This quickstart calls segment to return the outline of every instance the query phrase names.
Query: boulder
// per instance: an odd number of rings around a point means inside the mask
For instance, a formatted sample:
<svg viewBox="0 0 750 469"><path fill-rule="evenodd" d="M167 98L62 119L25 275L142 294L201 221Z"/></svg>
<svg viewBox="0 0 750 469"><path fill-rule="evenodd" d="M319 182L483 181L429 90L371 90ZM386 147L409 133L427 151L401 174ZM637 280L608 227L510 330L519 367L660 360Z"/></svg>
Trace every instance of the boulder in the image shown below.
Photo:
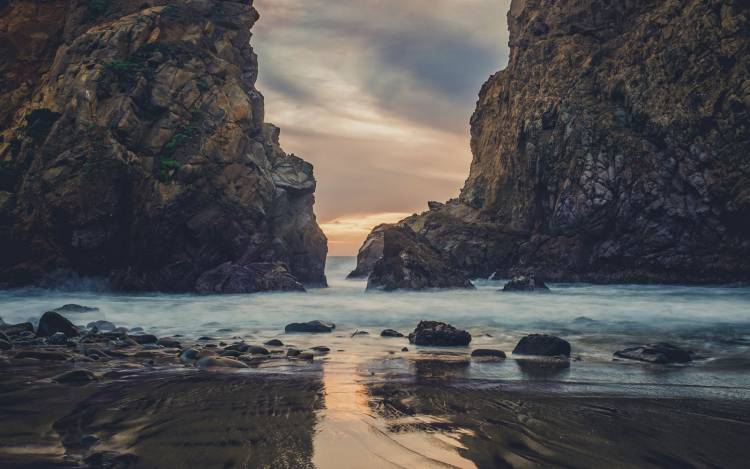
<svg viewBox="0 0 750 469"><path fill-rule="evenodd" d="M252 355L268 355L271 353L266 348L259 346L250 346L247 351L246 353L248 353Z"/></svg>
<svg viewBox="0 0 750 469"><path fill-rule="evenodd" d="M692 352L667 343L656 343L647 345L623 349L614 353L615 357L624 359L641 361L656 364L687 363L693 361L693 354Z"/></svg>
<svg viewBox="0 0 750 469"><path fill-rule="evenodd" d="M422 346L467 346L472 340L471 335L466 331L457 329L451 325L442 322L434 321L421 321L413 332L408 336L410 343Z"/></svg>
<svg viewBox="0 0 750 469"><path fill-rule="evenodd" d="M201 275L196 282L195 288L197 292L205 294L218 293L251 293L267 291L305 291L304 286L294 278L288 270L287 266L281 263L253 263L242 265L227 262Z"/></svg>
<svg viewBox="0 0 750 469"><path fill-rule="evenodd" d="M517 344L513 351L513 355L546 356L559 356L570 357L571 347L568 342L560 338L554 336L543 334L534 334L523 337Z"/></svg>
<svg viewBox="0 0 750 469"><path fill-rule="evenodd" d="M474 288L466 274L452 267L450 261L439 251L430 245L426 238L422 237L406 226L394 225L384 228L383 237L383 257L376 262L368 279L367 290L379 290L383 291L406 290L443 289L469 289Z"/></svg>
<svg viewBox="0 0 750 469"><path fill-rule="evenodd" d="M285 328L285 333L330 333L336 328L335 324L318 320L314 320L306 323L294 323L288 324Z"/></svg>
<svg viewBox="0 0 750 469"><path fill-rule="evenodd" d="M330 348L325 346L314 346L316 347L312 347L311 350L321 353L326 353L330 352Z"/></svg>
<svg viewBox="0 0 750 469"><path fill-rule="evenodd" d="M384 337L401 338L405 336L401 333L392 329L386 329L381 332L381 337Z"/></svg>
<svg viewBox="0 0 750 469"><path fill-rule="evenodd" d="M68 319L56 312L52 311L48 311L40 318L36 334L41 337L48 337L58 332L62 332L68 337L74 337L79 335L78 329Z"/></svg>
<svg viewBox="0 0 750 469"><path fill-rule="evenodd" d="M508 282L505 285L502 290L504 292L539 292L546 293L550 291L548 287L542 281L538 280L532 275L521 275L513 278Z"/></svg>
<svg viewBox="0 0 750 469"><path fill-rule="evenodd" d="M472 351L471 356L476 358L485 357L504 359L506 358L505 352L501 350L491 349L476 349Z"/></svg>

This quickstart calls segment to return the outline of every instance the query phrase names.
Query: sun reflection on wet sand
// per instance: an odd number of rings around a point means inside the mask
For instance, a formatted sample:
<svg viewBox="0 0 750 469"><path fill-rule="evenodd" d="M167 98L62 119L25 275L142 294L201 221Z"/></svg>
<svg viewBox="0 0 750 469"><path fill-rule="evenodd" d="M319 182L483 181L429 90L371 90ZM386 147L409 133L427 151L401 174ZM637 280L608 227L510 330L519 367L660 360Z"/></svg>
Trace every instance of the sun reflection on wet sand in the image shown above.
<svg viewBox="0 0 750 469"><path fill-rule="evenodd" d="M355 355L351 360L334 364L328 363L323 372L325 407L319 413L314 442L313 462L316 467L335 468L380 468L395 467L476 468L473 463L461 457L457 451L461 446L457 438L450 434L420 432L394 433L389 431L386 422L374 413L369 404L372 398L366 388L366 377Z"/></svg>

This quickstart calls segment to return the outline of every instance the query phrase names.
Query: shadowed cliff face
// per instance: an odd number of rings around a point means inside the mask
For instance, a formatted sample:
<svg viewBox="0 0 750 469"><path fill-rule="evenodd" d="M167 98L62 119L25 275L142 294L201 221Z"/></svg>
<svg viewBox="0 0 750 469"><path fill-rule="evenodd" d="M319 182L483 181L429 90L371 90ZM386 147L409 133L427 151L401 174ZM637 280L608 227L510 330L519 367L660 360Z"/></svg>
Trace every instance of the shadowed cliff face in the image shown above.
<svg viewBox="0 0 750 469"><path fill-rule="evenodd" d="M254 87L258 63L249 42L258 14L248 1L189 0L165 2L110 1L0 1L0 49L5 60L0 65L0 103L4 112L0 119L0 282L19 284L35 282L59 272L108 277L113 287L122 289L221 292L248 292L271 289L299 290L302 283L324 284L326 241L313 213L315 182L311 165L279 148L279 129L264 122L263 97Z"/></svg>
<svg viewBox="0 0 750 469"><path fill-rule="evenodd" d="M482 89L471 124L473 164L460 198L404 221L450 255L456 264L472 275L510 274L532 271L551 279L601 281L721 282L750 279L750 83L749 79L750 5L745 1L567 0L563 1L515 0L508 15L511 53L508 67L491 77Z"/></svg>

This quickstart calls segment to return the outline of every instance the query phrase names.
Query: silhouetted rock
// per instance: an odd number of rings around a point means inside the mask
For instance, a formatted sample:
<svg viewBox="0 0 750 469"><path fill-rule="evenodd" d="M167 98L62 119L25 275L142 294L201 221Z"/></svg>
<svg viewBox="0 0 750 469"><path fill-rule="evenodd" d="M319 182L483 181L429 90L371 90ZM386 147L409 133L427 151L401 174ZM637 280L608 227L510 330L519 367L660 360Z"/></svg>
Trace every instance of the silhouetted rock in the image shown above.
<svg viewBox="0 0 750 469"><path fill-rule="evenodd" d="M507 292L550 292L549 288L541 281L536 279L533 275L522 275L515 277L505 284L502 291Z"/></svg>
<svg viewBox="0 0 750 469"><path fill-rule="evenodd" d="M422 346L467 346L471 341L471 335L466 331L457 329L451 325L442 322L434 321L421 321L416 328L413 333L409 334L409 341L414 344Z"/></svg>
<svg viewBox="0 0 750 469"><path fill-rule="evenodd" d="M292 276L285 265L280 263L256 263L244 265L239 265L228 262L204 273L197 279L195 290L200 293L252 293L266 291L305 291L305 287Z"/></svg>
<svg viewBox="0 0 750 469"><path fill-rule="evenodd" d="M560 338L554 336L543 334L533 334L524 337L520 340L514 349L512 354L539 356L559 356L570 357L571 345L566 341Z"/></svg>
<svg viewBox="0 0 750 469"><path fill-rule="evenodd" d="M53 311L50 311L43 314L39 321L36 334L41 337L48 337L58 332L62 332L68 337L74 337L79 335L78 329L67 319L58 313Z"/></svg>
<svg viewBox="0 0 750 469"><path fill-rule="evenodd" d="M504 351L492 349L476 349L472 351L471 356L479 358L484 357L498 358L505 359L506 355Z"/></svg>
<svg viewBox="0 0 750 469"><path fill-rule="evenodd" d="M656 343L637 347L627 348L623 350L615 352L614 356L620 358L640 361L657 364L682 363L687 363L693 361L693 354L689 351L672 345L667 343Z"/></svg>
<svg viewBox="0 0 750 469"><path fill-rule="evenodd" d="M386 329L382 331L380 335L383 337L401 338L405 336L401 333L392 329Z"/></svg>
<svg viewBox="0 0 750 469"><path fill-rule="evenodd" d="M375 265L383 257L383 236L385 229L394 225L388 224L382 224L375 227L370 233L363 244L358 251L356 268L348 276L348 278L367 278L372 271Z"/></svg>
<svg viewBox="0 0 750 469"><path fill-rule="evenodd" d="M464 273L453 268L446 257L408 227L397 225L391 225L383 228L383 257L376 262L368 279L367 290L373 290L392 291L401 289L408 290L420 290L438 288L473 288L472 284Z"/></svg>
<svg viewBox="0 0 750 469"><path fill-rule="evenodd" d="M208 356L199 359L196 363L196 367L203 369L220 368L247 368L248 365L240 361L225 357L218 357Z"/></svg>
<svg viewBox="0 0 750 469"><path fill-rule="evenodd" d="M282 341L278 339L272 339L265 342L264 345L269 346L282 346L284 345Z"/></svg>
<svg viewBox="0 0 750 469"><path fill-rule="evenodd" d="M335 324L318 320L314 320L306 323L291 323L285 327L285 333L330 333L336 328Z"/></svg>

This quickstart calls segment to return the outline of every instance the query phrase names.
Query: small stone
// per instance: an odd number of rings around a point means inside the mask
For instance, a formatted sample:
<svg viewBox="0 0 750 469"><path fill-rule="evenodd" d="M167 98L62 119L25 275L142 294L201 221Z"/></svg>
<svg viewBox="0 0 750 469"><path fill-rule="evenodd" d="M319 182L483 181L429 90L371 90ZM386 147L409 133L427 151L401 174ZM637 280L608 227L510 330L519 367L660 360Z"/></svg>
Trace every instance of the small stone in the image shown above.
<svg viewBox="0 0 750 469"><path fill-rule="evenodd" d="M500 350L490 349L474 349L471 354L472 357L488 357L504 359L506 358L506 353Z"/></svg>
<svg viewBox="0 0 750 469"><path fill-rule="evenodd" d="M270 353L266 348L258 346L251 346L247 349L247 353L255 355L269 355Z"/></svg>
<svg viewBox="0 0 750 469"><path fill-rule="evenodd" d="M330 352L330 348L325 346L316 346L311 348L313 349L311 350L322 353L326 353Z"/></svg>
<svg viewBox="0 0 750 469"><path fill-rule="evenodd" d="M363 331L357 330L352 334L352 337L359 336L364 336L369 335L369 332L367 331L361 330Z"/></svg>
<svg viewBox="0 0 750 469"><path fill-rule="evenodd" d="M242 353L236 350L224 350L220 352L219 353L220 356L228 357L232 357L236 358L241 356L243 354Z"/></svg>
<svg viewBox="0 0 750 469"><path fill-rule="evenodd" d="M90 322L85 326L90 329L95 329L98 331L106 331L104 332L114 331L117 327L111 322L103 320L99 320L97 321Z"/></svg>
<svg viewBox="0 0 750 469"><path fill-rule="evenodd" d="M272 339L265 342L264 345L269 346L282 346L284 345L282 341L278 339Z"/></svg>
<svg viewBox="0 0 750 469"><path fill-rule="evenodd" d="M401 333L392 329L386 329L381 332L381 337L384 337L401 338L405 336Z"/></svg>
<svg viewBox="0 0 750 469"><path fill-rule="evenodd" d="M297 358L301 360L314 360L314 354L309 352L305 352L298 355Z"/></svg>
<svg viewBox="0 0 750 469"><path fill-rule="evenodd" d="M134 335L129 335L129 337L137 343L142 345L145 344L156 344L158 341L157 337L151 334L138 334Z"/></svg>
<svg viewBox="0 0 750 469"><path fill-rule="evenodd" d="M99 379L95 374L88 370L82 369L76 369L57 375L51 379L56 382L65 384L84 383L96 381Z"/></svg>
<svg viewBox="0 0 750 469"><path fill-rule="evenodd" d="M404 347L400 350L403 352L407 352L409 351L408 347Z"/></svg>
<svg viewBox="0 0 750 469"><path fill-rule="evenodd" d="M300 355L301 353L302 352L296 349L290 349L288 350L287 351L287 357L295 357Z"/></svg>
<svg viewBox="0 0 750 469"><path fill-rule="evenodd" d="M166 337L162 338L158 338L157 344L163 347L172 348L180 348L181 346L180 342L170 337Z"/></svg>

